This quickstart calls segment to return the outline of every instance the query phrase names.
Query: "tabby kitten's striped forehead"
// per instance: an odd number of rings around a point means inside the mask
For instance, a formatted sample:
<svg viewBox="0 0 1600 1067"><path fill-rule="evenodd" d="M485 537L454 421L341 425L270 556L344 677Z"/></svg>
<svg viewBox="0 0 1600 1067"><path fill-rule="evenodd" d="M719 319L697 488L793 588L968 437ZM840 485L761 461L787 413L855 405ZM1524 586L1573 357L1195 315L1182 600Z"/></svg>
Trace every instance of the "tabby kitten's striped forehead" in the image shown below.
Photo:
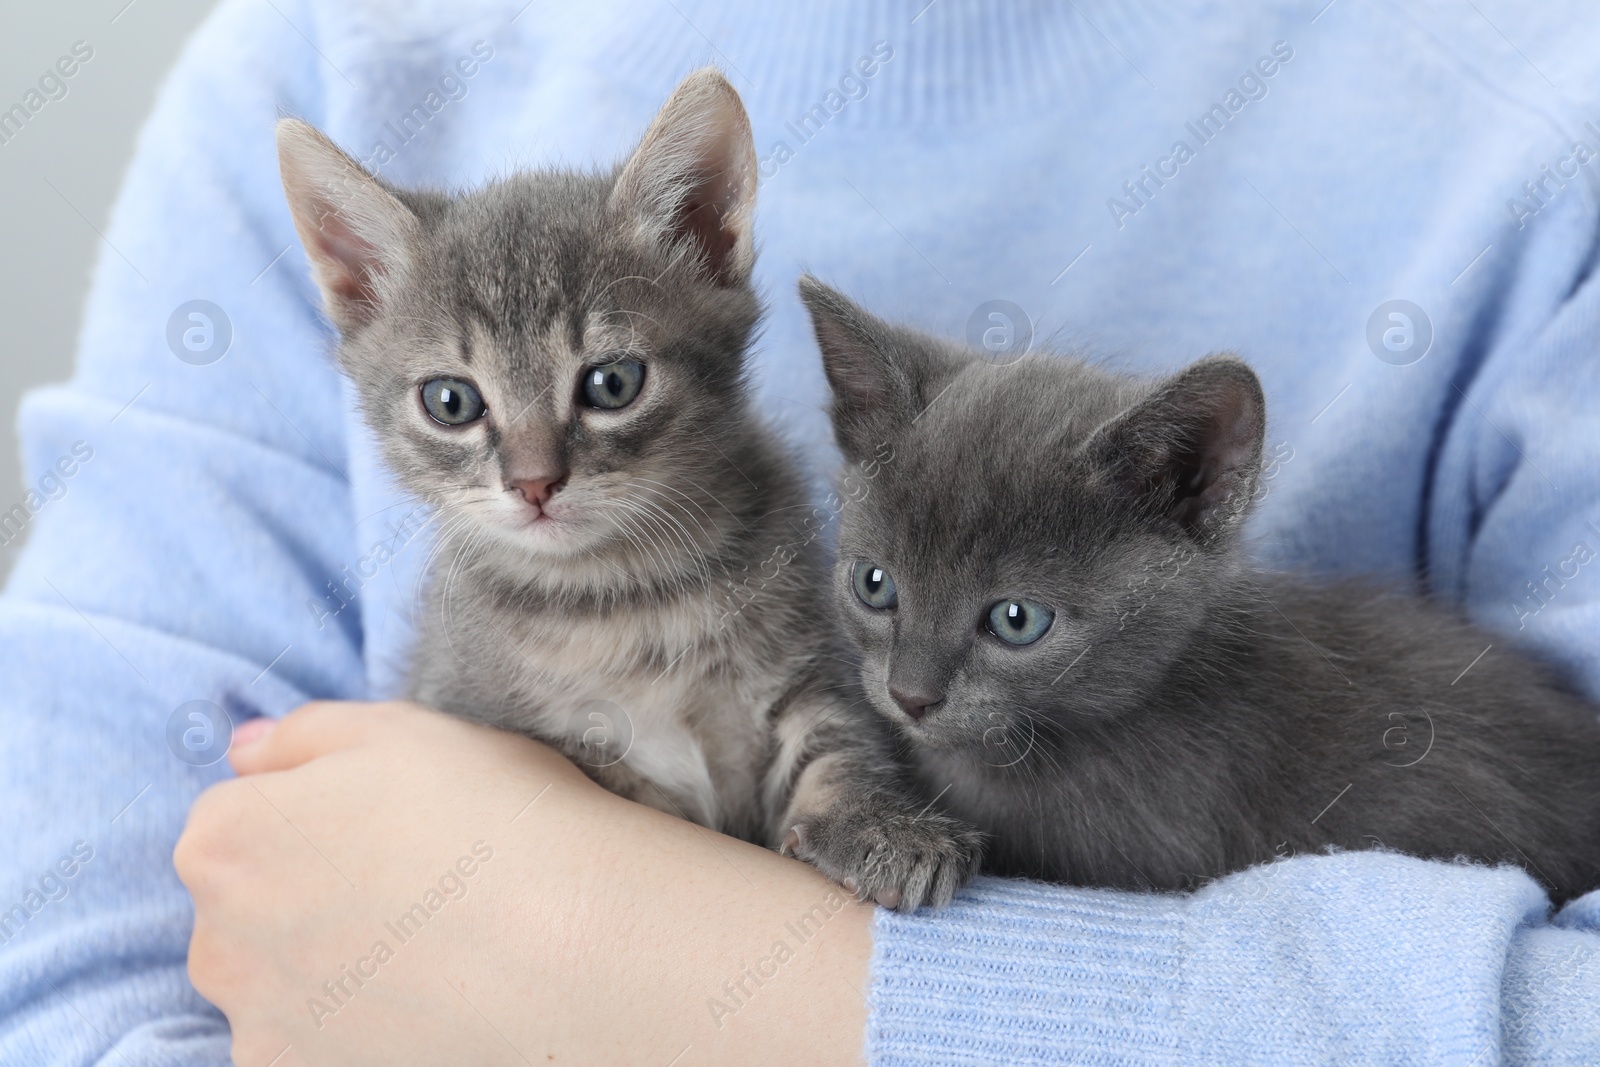
<svg viewBox="0 0 1600 1067"><path fill-rule="evenodd" d="M734 90L713 70L690 76L666 104L632 157L610 173L538 172L518 174L461 196L397 190L370 175L313 128L292 119L279 124L280 156L288 199L330 317L342 332L339 361L356 384L365 414L403 487L433 504L504 560L609 561L615 566L672 572L689 566L718 535L713 498L741 492L716 439L718 426L737 427L746 401L743 356L761 309L750 285L755 162L747 117Z"/></svg>

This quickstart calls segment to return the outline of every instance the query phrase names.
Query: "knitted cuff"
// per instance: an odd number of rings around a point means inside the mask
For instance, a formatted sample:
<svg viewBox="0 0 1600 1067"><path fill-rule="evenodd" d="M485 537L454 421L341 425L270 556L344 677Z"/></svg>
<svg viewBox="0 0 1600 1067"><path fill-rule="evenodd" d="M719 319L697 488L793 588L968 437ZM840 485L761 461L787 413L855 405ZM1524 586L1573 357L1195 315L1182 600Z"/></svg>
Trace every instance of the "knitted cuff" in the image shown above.
<svg viewBox="0 0 1600 1067"><path fill-rule="evenodd" d="M876 1067L908 1065L1011 1064L1078 1062L1170 1062L1177 1056L1174 999L1179 994L1180 934L1187 897L1066 889L1024 881L983 878L964 890L946 910L905 915L879 909L876 928L867 1045L868 1061Z"/></svg>

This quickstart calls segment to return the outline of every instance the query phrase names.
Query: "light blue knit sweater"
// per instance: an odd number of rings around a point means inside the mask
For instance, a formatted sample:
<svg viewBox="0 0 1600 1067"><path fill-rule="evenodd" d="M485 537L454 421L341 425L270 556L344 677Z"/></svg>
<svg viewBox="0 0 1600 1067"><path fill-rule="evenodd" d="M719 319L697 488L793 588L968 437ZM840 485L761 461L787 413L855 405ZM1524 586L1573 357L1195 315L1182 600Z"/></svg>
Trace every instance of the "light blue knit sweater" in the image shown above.
<svg viewBox="0 0 1600 1067"><path fill-rule="evenodd" d="M306 116L396 182L470 183L524 164L615 160L688 68L716 61L746 94L762 159L759 275L773 308L758 359L760 396L826 468L823 380L792 284L804 266L886 314L961 336L981 303L1003 298L1027 310L1035 335L1150 370L1231 348L1259 367L1269 395L1276 469L1253 531L1265 559L1418 583L1504 635L1555 660L1600 694L1600 396L1595 153L1600 152L1600 23L1578 2L1336 2L986 4L958 0L843 0L780 10L766 4L228 0L189 46L140 142L101 255L73 383L32 394L22 408L27 477L40 491L5 518L30 539L0 607L0 908L0 1063L224 1063L225 1023L188 987L183 970L191 909L169 866L171 848L195 793L227 772L178 760L190 700L279 714L304 699L392 693L406 650L408 604L425 551L411 508L386 482L327 356L329 343L279 189L270 128L282 111ZM867 1049L873 1063L1600 1063L1600 894L1555 914L1523 873L1365 854L1290 859L1178 898L982 881L941 915L879 916ZM221 308L211 333L182 306L196 299Z"/></svg>

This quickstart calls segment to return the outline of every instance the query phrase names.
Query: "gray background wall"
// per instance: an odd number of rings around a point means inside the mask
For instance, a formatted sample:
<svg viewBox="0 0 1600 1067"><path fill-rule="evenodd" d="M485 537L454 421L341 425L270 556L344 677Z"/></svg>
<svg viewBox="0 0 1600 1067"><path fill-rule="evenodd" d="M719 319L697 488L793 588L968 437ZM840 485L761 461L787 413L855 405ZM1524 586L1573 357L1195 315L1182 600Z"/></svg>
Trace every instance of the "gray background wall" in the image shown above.
<svg viewBox="0 0 1600 1067"><path fill-rule="evenodd" d="M22 499L24 481L36 482L41 472L22 472L16 443L15 414L22 393L36 385L69 377L90 269L105 245L100 237L138 130L152 103L161 78L175 59L185 37L214 5L216 0L104 0L49 4L4 0L0 5L0 109L16 103L80 39L93 48L93 59L66 81L67 95L46 104L9 142L0 145L0 418L0 513ZM0 550L0 575L8 572L22 539Z"/></svg>

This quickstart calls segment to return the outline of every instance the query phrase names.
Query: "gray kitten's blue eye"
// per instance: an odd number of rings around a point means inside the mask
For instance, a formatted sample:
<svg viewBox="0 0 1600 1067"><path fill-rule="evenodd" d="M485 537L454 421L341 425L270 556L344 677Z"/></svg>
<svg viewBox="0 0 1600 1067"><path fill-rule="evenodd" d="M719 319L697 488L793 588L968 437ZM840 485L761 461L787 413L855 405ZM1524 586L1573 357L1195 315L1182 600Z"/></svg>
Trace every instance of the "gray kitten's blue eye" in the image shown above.
<svg viewBox="0 0 1600 1067"><path fill-rule="evenodd" d="M614 410L626 407L640 394L645 376L645 369L642 363L628 358L611 363L592 367L585 371L582 381L582 398L589 406L601 409Z"/></svg>
<svg viewBox="0 0 1600 1067"><path fill-rule="evenodd" d="M1049 607L1032 601L1007 600L994 604L988 615L987 623L989 631L1008 644L1020 646L1032 644L1042 638L1052 625L1055 613Z"/></svg>
<svg viewBox="0 0 1600 1067"><path fill-rule="evenodd" d="M886 610L894 608L897 604L897 590L891 578L885 570L873 563L862 561L855 564L852 580L855 593L864 604L875 609Z"/></svg>
<svg viewBox="0 0 1600 1067"><path fill-rule="evenodd" d="M441 378L425 382L421 388L421 398L428 415L437 422L447 426L460 426L480 418L486 411L486 406L476 388L470 383L459 379Z"/></svg>

